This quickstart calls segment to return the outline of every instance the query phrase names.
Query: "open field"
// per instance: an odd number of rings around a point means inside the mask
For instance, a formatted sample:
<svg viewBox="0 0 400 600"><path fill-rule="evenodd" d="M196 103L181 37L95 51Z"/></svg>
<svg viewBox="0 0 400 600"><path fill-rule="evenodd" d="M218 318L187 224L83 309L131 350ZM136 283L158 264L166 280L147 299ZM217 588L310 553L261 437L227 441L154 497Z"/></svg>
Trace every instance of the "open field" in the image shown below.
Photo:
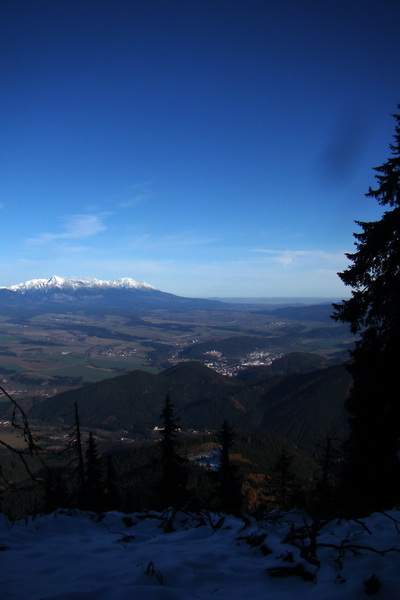
<svg viewBox="0 0 400 600"><path fill-rule="evenodd" d="M159 308L137 316L104 314L46 313L29 318L11 319L5 314L0 315L0 384L15 397L46 397L62 391L138 369L156 373L182 360L200 360L226 374L230 374L257 355L258 365L289 352L298 351L316 352L331 357L343 357L352 338L333 322L285 320L257 307L232 305L229 309L173 311Z"/></svg>

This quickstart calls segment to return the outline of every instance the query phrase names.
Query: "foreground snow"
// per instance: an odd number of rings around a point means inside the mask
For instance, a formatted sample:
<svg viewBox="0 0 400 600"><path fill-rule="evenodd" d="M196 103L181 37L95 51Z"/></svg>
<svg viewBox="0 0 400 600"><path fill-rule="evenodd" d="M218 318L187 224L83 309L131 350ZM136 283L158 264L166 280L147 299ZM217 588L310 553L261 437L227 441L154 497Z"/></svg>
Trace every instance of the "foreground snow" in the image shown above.
<svg viewBox="0 0 400 600"><path fill-rule="evenodd" d="M211 598L228 600L246 598L253 600L298 600L299 593L304 600L365 599L377 590L379 600L394 600L400 595L400 511L374 515L362 521L331 521L318 533L317 564L310 564L300 546L307 545L308 517L302 512L272 513L263 522L213 514L159 513L154 512L128 515L114 512L108 513L100 520L92 513L59 511L54 514L12 523L0 515L0 599L5 600L186 600Z"/></svg>

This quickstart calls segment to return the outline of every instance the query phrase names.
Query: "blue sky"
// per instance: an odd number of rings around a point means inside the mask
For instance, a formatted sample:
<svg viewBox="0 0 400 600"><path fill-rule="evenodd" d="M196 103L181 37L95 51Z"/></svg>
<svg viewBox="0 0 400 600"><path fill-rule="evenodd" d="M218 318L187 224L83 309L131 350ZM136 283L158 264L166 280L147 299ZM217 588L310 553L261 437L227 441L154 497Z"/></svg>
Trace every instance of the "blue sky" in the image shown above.
<svg viewBox="0 0 400 600"><path fill-rule="evenodd" d="M0 215L2 225L0 285L12 285L32 278L82 276L111 279L127 276L184 296L342 297L350 294L336 274L347 265L344 253L353 251L354 220L375 220L382 214L379 205L363 196L375 181L373 168L387 160L395 123L392 115L400 102L399 0L222 0L3 0L0 7L1 112Z"/></svg>

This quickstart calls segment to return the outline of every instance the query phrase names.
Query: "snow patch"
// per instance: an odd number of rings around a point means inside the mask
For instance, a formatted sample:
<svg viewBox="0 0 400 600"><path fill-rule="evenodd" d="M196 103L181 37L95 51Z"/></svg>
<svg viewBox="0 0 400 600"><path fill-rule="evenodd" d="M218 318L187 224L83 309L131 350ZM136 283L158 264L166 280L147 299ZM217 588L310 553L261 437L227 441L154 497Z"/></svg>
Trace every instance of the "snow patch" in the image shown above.
<svg viewBox="0 0 400 600"><path fill-rule="evenodd" d="M254 600L298 600L299 595L308 600L360 600L376 593L380 600L397 599L400 586L399 554L400 550L400 511L375 514L361 521L332 520L319 529L317 537L316 561L306 553L311 521L305 513L296 510L285 513L274 511L259 521L247 515L242 518L203 511L196 513L167 511L163 513L149 512L126 515L113 511L101 516L88 512L59 510L52 514L13 522L0 515L0 547L1 551L0 596L3 600L64 600L78 599L109 600L201 600L211 598L222 600L240 600L248 597Z"/></svg>

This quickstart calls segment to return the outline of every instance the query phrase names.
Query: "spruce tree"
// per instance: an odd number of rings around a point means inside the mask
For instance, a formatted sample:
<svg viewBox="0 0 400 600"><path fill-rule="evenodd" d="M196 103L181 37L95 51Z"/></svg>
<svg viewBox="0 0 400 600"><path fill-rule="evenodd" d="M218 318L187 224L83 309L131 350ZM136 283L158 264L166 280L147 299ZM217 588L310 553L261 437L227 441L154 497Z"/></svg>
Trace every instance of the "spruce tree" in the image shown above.
<svg viewBox="0 0 400 600"><path fill-rule="evenodd" d="M107 466L105 488L104 509L107 511L114 510L118 509L120 500L118 491L117 482L117 478L112 458L109 454L107 457Z"/></svg>
<svg viewBox="0 0 400 600"><path fill-rule="evenodd" d="M70 415L74 421L69 428L66 445L60 454L66 456L68 460L68 469L70 470L71 488L71 503L79 508L83 507L85 496L85 478L84 453L82 441L81 428L78 406L75 401L73 413Z"/></svg>
<svg viewBox="0 0 400 600"><path fill-rule="evenodd" d="M85 475L83 451L80 420L78 406L76 402L74 404L74 423L70 432L67 446L67 450L72 452L71 464L74 465L77 478L77 485L76 498L77 506L81 508L85 495Z"/></svg>
<svg viewBox="0 0 400 600"><path fill-rule="evenodd" d="M97 443L91 431L86 444L85 456L86 460L84 492L84 505L86 509L97 511L101 510L103 503L103 498L104 488L102 480L102 476L99 453L98 455Z"/></svg>
<svg viewBox="0 0 400 600"><path fill-rule="evenodd" d="M45 482L45 493L43 511L48 514L60 508L65 508L69 506L69 501L70 501L68 488L65 479L63 471L61 468L55 468L53 469L48 469L47 476Z"/></svg>
<svg viewBox="0 0 400 600"><path fill-rule="evenodd" d="M236 437L234 429L229 424L226 419L217 434L217 438L221 444L221 453L220 464L218 469L219 493L220 506L222 510L229 512L235 512L240 510L242 501L241 494L241 486L237 466L232 464L230 456L230 452Z"/></svg>
<svg viewBox="0 0 400 600"><path fill-rule="evenodd" d="M179 444L177 438L177 433L179 429L178 421L175 417L174 412L174 407L167 394L161 414L163 425L162 436L160 444L161 448L161 458L159 462L161 469L161 478L157 485L157 489L160 502L163 507L178 507L182 505L186 499L185 486L187 475L187 471L185 466L185 462L178 452Z"/></svg>
<svg viewBox="0 0 400 600"><path fill-rule="evenodd" d="M340 456L335 446L336 439L328 434L325 439L323 444L320 448L319 456L315 457L316 463L320 465L320 470L315 478L315 488L313 496L313 500L310 507L314 514L314 519L322 518L326 518L336 512L336 487L335 466L337 467Z"/></svg>
<svg viewBox="0 0 400 600"><path fill-rule="evenodd" d="M289 507L289 498L290 492L293 492L293 486L295 481L295 477L292 469L292 465L294 460L294 456L288 453L285 448L282 448L278 457L272 469L273 475L273 487L280 510L287 510Z"/></svg>
<svg viewBox="0 0 400 600"><path fill-rule="evenodd" d="M334 318L350 324L351 331L358 336L351 358L349 369L353 377L353 385L346 404L350 417L350 437L346 446L347 456L343 481L343 497L348 510L354 513L365 513L372 510L391 507L400 501L400 399L398 389L397 373L400 361L400 114L395 114L396 123L394 141L391 145L391 157L381 166L376 169L377 189L370 188L366 196L377 200L380 205L386 209L380 220L369 222L356 221L362 230L354 234L356 251L346 255L352 264L339 275L345 285L353 287L351 298L335 306Z"/></svg>

